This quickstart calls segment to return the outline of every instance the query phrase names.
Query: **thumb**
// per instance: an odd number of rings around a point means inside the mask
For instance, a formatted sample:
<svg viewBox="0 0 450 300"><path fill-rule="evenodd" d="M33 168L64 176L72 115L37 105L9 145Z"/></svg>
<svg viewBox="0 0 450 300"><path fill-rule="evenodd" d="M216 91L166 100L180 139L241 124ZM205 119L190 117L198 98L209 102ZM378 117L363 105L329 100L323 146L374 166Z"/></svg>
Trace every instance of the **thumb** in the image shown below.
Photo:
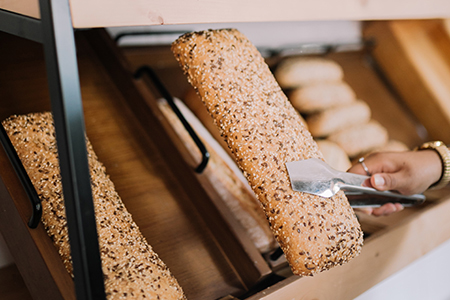
<svg viewBox="0 0 450 300"><path fill-rule="evenodd" d="M397 177L398 173L377 173L379 174L375 174L370 178L370 182L373 188L383 191L390 190L396 190L400 187L397 186L398 181Z"/></svg>

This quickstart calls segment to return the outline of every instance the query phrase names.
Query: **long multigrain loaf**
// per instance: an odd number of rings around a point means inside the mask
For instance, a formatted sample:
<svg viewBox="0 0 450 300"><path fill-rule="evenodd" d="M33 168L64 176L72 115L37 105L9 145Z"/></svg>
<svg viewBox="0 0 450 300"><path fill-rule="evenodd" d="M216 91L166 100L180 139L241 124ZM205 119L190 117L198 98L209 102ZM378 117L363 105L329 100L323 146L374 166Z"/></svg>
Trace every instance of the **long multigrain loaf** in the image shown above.
<svg viewBox="0 0 450 300"><path fill-rule="evenodd" d="M152 249L133 220L116 191L114 185L107 175L104 167L97 158L89 142L87 146L97 227L106 294L108 299L164 299L168 300L185 299L182 289L165 264ZM69 274L73 274L66 218L65 214L53 119L50 113L38 113L26 115L13 116L3 121L3 125L23 164L41 200L43 212L42 217L42 222L58 251Z"/></svg>
<svg viewBox="0 0 450 300"><path fill-rule="evenodd" d="M282 248L294 274L303 275L311 275L348 261L359 253L362 245L362 231L353 211L342 191L331 198L324 198L292 190L286 168L284 163L313 157L322 158L316 144L302 123L298 114L287 99L258 51L244 35L233 29L225 29L190 33L182 36L173 43L172 50L191 83L198 92L216 123L253 190L262 204L274 235Z"/></svg>

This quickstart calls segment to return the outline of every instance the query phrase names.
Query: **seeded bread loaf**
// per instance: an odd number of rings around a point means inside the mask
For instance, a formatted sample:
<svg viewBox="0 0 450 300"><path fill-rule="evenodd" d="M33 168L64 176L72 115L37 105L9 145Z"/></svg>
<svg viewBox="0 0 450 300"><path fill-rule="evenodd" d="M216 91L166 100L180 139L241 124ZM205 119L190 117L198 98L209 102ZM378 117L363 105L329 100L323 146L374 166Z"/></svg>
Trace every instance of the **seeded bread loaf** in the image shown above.
<svg viewBox="0 0 450 300"><path fill-rule="evenodd" d="M346 105L352 102L356 101L356 95L349 85L342 81L337 81L335 82L321 82L294 89L289 93L288 98L299 112L307 114L327 109L338 106Z"/></svg>
<svg viewBox="0 0 450 300"><path fill-rule="evenodd" d="M199 136L210 154L210 158L203 174L209 181L224 202L247 233L249 237L255 245L262 253L274 250L277 246L276 242L267 223L259 202L251 190L246 180L234 162L213 137L189 109L179 100L175 99L177 106L195 131ZM185 146L187 150L184 154L188 160L193 158L197 166L201 159L201 154L194 142L178 118L165 100L161 99L158 103L161 110L170 123Z"/></svg>
<svg viewBox="0 0 450 300"><path fill-rule="evenodd" d="M362 231L353 211L342 192L331 198L324 198L292 190L286 168L284 163L313 157L322 158L317 146L301 121L299 115L289 102L258 51L244 35L233 29L226 29L189 33L182 36L172 44L172 50L191 83L197 90L231 150L236 160L262 205L272 230L286 257L294 274L303 275L311 275L348 261L359 253L362 245Z"/></svg>
<svg viewBox="0 0 450 300"><path fill-rule="evenodd" d="M105 289L108 299L164 299L168 300L185 299L182 289L165 264L152 249L126 209L113 184L106 173L104 167L98 160L89 142L87 146L97 227L104 279ZM42 222L48 234L52 239L69 274L73 274L68 234L55 136L52 117L50 113L38 113L29 115L13 116L3 121L3 125L11 140L41 200L43 211Z"/></svg>
<svg viewBox="0 0 450 300"><path fill-rule="evenodd" d="M291 57L281 61L281 62L275 71L275 76L280 86L285 89L301 87L317 83L343 81L343 71L340 65L333 61L325 58L317 57Z"/></svg>

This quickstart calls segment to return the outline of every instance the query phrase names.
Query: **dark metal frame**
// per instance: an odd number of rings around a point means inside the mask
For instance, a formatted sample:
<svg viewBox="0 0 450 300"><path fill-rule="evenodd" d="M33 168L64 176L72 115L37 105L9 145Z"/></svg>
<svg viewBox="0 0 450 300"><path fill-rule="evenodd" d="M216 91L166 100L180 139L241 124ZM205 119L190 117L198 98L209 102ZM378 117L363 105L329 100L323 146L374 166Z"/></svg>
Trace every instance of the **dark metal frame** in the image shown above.
<svg viewBox="0 0 450 300"><path fill-rule="evenodd" d="M0 9L0 30L12 34L44 44L44 50L51 103L55 126L62 181L71 249L76 297L80 299L106 299L96 225L86 145L86 137L77 62L75 40L68 0L39 0L40 6L41 20L20 15Z"/></svg>
<svg viewBox="0 0 450 300"><path fill-rule="evenodd" d="M42 207L40 199L29 177L8 136L3 126L0 126L0 141L10 162L14 169L27 195L30 200L32 208L32 213L28 223L28 226L33 229L37 227L40 221L42 214Z"/></svg>
<svg viewBox="0 0 450 300"><path fill-rule="evenodd" d="M174 99L170 93L166 88L152 68L146 65L142 66L135 72L134 76L135 80L140 78L145 74L150 77L150 78L157 89L167 102L182 124L191 137L198 148L200 152L202 157L201 161L197 167L195 168L195 172L200 174L204 171L210 158L210 154L201 140L197 134L185 118L184 116L175 103Z"/></svg>

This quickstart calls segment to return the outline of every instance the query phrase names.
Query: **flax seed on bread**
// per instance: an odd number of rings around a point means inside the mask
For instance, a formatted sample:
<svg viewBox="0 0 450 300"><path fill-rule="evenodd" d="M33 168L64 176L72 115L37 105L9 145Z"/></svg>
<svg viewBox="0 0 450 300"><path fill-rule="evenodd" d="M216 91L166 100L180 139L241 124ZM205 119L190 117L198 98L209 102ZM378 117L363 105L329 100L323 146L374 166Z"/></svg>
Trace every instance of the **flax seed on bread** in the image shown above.
<svg viewBox="0 0 450 300"><path fill-rule="evenodd" d="M353 211L344 194L340 192L332 198L324 198L292 190L286 168L286 162L316 157L323 158L316 144L303 124L299 115L287 99L259 52L243 34L233 29L224 29L190 33L182 36L172 44L172 49L189 81L198 92L231 150L236 160L262 205L274 235L284 252L294 274L303 275L311 275L348 261L359 253L362 245L362 231Z"/></svg>
<svg viewBox="0 0 450 300"><path fill-rule="evenodd" d="M156 299L175 300L186 299L180 286L165 264L152 249L141 232L124 205L105 169L96 156L88 140L87 147L92 186L93 197L106 295L108 299ZM65 211L53 120L51 113L37 113L28 115L12 116L2 123L38 194L42 204L43 212L41 221L56 247L69 274L73 275L72 263Z"/></svg>

